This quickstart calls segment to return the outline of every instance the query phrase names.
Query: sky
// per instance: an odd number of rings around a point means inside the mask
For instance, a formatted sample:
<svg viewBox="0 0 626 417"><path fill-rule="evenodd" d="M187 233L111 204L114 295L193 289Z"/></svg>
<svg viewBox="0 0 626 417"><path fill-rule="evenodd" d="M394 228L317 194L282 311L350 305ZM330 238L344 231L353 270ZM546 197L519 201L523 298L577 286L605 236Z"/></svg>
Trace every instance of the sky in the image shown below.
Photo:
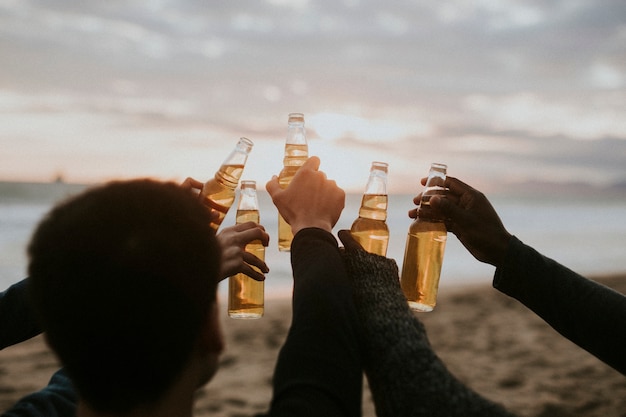
<svg viewBox="0 0 626 417"><path fill-rule="evenodd" d="M530 181L585 182L601 186L626 182L626 3L622 0L413 0L280 0L174 1L0 0L0 180L49 181L59 175L70 182L91 182L140 177L180 181L189 176L204 181L214 173L242 135L255 143L243 176L263 184L281 169L288 113L304 112L310 154L321 156L321 169L350 192L363 190L372 160L389 162L389 192L413 192L433 161L448 164L448 173L484 190Z"/></svg>

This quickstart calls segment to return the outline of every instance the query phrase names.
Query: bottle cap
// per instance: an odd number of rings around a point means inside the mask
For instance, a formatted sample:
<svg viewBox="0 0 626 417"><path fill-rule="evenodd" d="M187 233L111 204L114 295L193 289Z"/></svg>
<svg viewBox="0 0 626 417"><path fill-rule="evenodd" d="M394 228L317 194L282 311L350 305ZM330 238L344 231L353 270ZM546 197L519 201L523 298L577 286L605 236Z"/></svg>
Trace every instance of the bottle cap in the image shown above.
<svg viewBox="0 0 626 417"><path fill-rule="evenodd" d="M254 143L249 139L245 137L240 137L239 142L238 140L237 146L238 148L242 148L247 152L249 152L254 145Z"/></svg>
<svg viewBox="0 0 626 417"><path fill-rule="evenodd" d="M384 171L386 174L388 170L388 163L384 162L377 161L373 161L371 167L371 171L376 170Z"/></svg>
<svg viewBox="0 0 626 417"><path fill-rule="evenodd" d="M304 117L303 113L289 113L288 122L289 123L304 123Z"/></svg>

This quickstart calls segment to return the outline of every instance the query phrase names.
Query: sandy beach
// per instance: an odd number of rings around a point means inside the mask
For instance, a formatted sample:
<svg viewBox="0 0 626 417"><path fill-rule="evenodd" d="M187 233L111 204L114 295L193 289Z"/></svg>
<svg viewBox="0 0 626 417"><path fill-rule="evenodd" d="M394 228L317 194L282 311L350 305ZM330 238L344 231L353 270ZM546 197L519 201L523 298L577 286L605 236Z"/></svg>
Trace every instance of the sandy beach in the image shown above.
<svg viewBox="0 0 626 417"><path fill-rule="evenodd" d="M435 312L420 314L435 350L456 376L481 394L500 403L520 416L547 417L584 416L623 416L626 409L626 378L562 337L521 304L486 285L442 289ZM248 416L267 409L271 394L270 382L278 350L283 342L290 323L291 308L289 299L268 299L266 303L266 314L261 320L249 321L228 319L222 306L223 327L227 341L226 351L221 359L221 369L211 383L198 393L196 416ZM0 409L4 410L21 397L44 386L58 365L40 336L27 342L0 351ZM594 278L620 292L626 293L626 274ZM368 417L376 415L366 383L363 398L363 416Z"/></svg>

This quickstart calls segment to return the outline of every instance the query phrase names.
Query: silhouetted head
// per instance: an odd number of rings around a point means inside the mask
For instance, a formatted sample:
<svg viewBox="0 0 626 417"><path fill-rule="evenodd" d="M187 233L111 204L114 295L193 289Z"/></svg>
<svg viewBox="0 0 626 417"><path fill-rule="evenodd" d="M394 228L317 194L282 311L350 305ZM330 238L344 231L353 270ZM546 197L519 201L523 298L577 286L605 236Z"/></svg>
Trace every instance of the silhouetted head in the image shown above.
<svg viewBox="0 0 626 417"><path fill-rule="evenodd" d="M210 223L210 215L194 195L176 184L145 180L111 182L89 190L55 207L39 225L29 246L30 290L34 306L51 347L60 358L82 399L90 406L101 411L122 411L157 400L169 387L185 366L209 317L217 312L215 307L220 257L220 250Z"/></svg>

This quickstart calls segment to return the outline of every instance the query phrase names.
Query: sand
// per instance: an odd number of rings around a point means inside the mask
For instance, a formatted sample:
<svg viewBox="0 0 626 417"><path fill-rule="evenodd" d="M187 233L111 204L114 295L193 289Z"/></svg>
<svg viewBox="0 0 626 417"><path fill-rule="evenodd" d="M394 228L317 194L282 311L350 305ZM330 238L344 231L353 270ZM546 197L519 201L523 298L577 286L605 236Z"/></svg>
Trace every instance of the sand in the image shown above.
<svg viewBox="0 0 626 417"><path fill-rule="evenodd" d="M434 312L418 314L425 324L434 349L458 378L483 395L502 404L520 416L546 417L583 416L626 416L626 378L561 336L518 302L485 285L441 289L438 305ZM255 321L234 320L222 315L223 327L227 341L226 351L221 359L221 368L215 378L197 394L196 416L247 416L266 410L271 396L270 380L278 351L283 342L290 323L290 299L268 299L265 317ZM43 387L57 367L56 361L43 342L41 336L0 352L0 410L4 410L24 395ZM595 279L626 294L626 274ZM370 417L375 415L369 391L365 383L363 399L363 416Z"/></svg>

